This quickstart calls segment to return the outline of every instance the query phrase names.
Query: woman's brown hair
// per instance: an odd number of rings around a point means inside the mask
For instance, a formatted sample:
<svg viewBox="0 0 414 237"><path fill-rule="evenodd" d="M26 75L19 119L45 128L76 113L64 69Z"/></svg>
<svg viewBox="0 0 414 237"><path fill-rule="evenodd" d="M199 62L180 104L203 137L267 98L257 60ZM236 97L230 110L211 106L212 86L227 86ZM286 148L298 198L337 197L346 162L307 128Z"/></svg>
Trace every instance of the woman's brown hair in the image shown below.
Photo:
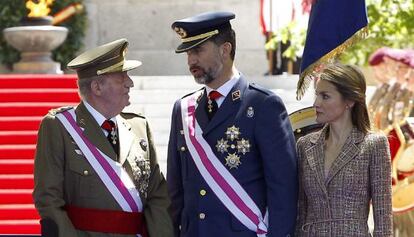
<svg viewBox="0 0 414 237"><path fill-rule="evenodd" d="M354 102L351 112L351 116L353 125L360 131L366 134L370 131L370 121L367 108L366 101L366 83L365 78L363 74L356 66L340 64L341 63L334 63L325 65L321 71L320 80L325 80L330 82L334 84L338 91L342 96L344 100L348 100Z"/></svg>

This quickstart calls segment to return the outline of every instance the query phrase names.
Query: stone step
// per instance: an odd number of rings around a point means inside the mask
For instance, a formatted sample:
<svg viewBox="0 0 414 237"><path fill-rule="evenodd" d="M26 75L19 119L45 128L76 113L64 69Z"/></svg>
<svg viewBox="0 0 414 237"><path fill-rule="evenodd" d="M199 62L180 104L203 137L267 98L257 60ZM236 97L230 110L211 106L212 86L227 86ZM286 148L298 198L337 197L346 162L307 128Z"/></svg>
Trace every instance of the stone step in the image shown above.
<svg viewBox="0 0 414 237"><path fill-rule="evenodd" d="M146 90L161 89L175 90L176 89L184 89L195 90L202 87L201 85L197 84L191 76L134 76L130 78L132 78L134 82L134 89Z"/></svg>
<svg viewBox="0 0 414 237"><path fill-rule="evenodd" d="M137 104L132 104L125 108L124 111L125 112L141 113L144 116L153 118L156 117L171 117L172 110L173 108L173 103L159 104L146 103L148 104L135 103Z"/></svg>

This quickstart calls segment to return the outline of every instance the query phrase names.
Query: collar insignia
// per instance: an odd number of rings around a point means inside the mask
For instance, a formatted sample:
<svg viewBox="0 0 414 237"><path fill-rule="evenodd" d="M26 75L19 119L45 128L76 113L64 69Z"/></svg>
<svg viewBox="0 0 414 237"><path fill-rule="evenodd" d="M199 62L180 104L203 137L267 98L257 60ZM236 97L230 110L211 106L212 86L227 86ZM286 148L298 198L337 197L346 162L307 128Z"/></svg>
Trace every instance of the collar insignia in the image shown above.
<svg viewBox="0 0 414 237"><path fill-rule="evenodd" d="M240 94L241 94L240 90L236 90L238 91L234 91L232 94L232 100L234 101L240 99Z"/></svg>

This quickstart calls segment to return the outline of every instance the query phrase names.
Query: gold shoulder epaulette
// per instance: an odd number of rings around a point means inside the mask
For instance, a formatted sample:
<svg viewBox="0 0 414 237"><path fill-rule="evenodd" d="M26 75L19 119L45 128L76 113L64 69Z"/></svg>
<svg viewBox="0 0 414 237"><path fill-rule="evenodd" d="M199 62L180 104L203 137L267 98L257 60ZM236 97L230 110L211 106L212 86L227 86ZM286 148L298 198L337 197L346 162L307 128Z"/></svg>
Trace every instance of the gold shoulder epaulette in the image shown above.
<svg viewBox="0 0 414 237"><path fill-rule="evenodd" d="M56 114L61 113L68 110L73 108L73 106L62 106L64 107L56 108L49 110L48 114L51 115L55 116Z"/></svg>

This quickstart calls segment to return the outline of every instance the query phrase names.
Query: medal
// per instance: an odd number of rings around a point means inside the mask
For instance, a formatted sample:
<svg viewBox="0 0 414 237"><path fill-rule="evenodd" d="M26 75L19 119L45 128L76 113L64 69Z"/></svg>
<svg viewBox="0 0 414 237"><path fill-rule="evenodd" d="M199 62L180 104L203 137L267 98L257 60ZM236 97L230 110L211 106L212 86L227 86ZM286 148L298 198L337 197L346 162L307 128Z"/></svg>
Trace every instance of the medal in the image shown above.
<svg viewBox="0 0 414 237"><path fill-rule="evenodd" d="M218 139L216 146L218 152L222 153L227 152L229 145L228 146L228 141L223 139L223 138L219 140Z"/></svg>
<svg viewBox="0 0 414 237"><path fill-rule="evenodd" d="M208 112L211 113L213 108L212 101L213 100L208 99L208 107L207 105L208 109Z"/></svg>
<svg viewBox="0 0 414 237"><path fill-rule="evenodd" d="M230 169L235 168L239 168L237 167L241 164L240 159L240 157L234 153L233 154L229 154L225 159L226 160L226 164L224 165L227 165Z"/></svg>
<svg viewBox="0 0 414 237"><path fill-rule="evenodd" d="M240 134L239 128L238 128L233 125L233 126L228 128L225 134L226 134L227 138L228 139L232 141L238 139L238 138Z"/></svg>
<svg viewBox="0 0 414 237"><path fill-rule="evenodd" d="M242 153L244 155L248 152L250 151L250 145L249 140L246 140L242 138L240 141L237 141L237 147L238 153Z"/></svg>
<svg viewBox="0 0 414 237"><path fill-rule="evenodd" d="M112 144L116 145L117 144L116 139L117 135L116 134L115 128L112 128L110 135L111 135Z"/></svg>

